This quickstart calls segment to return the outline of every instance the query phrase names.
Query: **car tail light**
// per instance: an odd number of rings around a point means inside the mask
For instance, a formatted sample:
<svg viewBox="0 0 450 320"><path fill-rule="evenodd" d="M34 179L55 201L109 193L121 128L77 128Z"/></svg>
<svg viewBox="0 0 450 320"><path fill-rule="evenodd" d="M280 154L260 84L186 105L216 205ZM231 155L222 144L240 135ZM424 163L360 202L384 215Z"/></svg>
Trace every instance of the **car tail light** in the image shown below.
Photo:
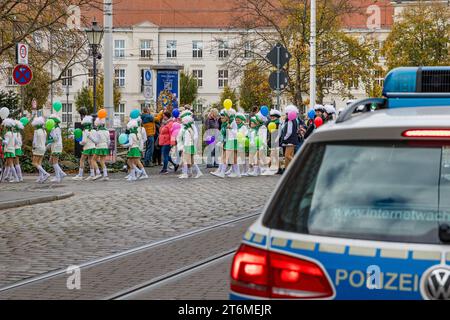
<svg viewBox="0 0 450 320"><path fill-rule="evenodd" d="M416 129L412 130L408 130L403 132L402 135L403 137L420 138L450 138L450 129Z"/></svg>
<svg viewBox="0 0 450 320"><path fill-rule="evenodd" d="M235 256L232 264L231 277L231 290L235 292L250 295L269 298L295 298L306 299L331 297L333 294L333 290L322 268L316 264L312 262L277 253L271 252L246 245L241 245Z"/></svg>

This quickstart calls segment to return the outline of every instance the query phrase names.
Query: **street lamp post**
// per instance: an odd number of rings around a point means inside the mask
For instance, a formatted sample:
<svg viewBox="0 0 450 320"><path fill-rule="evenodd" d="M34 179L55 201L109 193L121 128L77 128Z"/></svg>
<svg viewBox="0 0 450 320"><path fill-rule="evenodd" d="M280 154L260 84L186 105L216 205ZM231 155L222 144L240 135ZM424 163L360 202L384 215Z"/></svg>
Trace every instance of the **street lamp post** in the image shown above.
<svg viewBox="0 0 450 320"><path fill-rule="evenodd" d="M68 137L69 127L69 93L70 95L69 80L70 79L68 76L66 79L66 125L67 135Z"/></svg>
<svg viewBox="0 0 450 320"><path fill-rule="evenodd" d="M91 28L86 30L86 33L93 57L93 101L94 115L97 111L96 100L96 87L97 65L97 59L101 59L101 55L98 50L103 37L103 29L100 28L95 20L93 20Z"/></svg>

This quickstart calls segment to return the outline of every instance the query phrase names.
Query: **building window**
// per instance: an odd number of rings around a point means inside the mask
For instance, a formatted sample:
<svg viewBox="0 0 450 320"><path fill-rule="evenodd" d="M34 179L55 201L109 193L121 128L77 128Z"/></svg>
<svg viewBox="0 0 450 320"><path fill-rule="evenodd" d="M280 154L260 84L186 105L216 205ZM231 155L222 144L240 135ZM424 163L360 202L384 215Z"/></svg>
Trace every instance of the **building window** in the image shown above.
<svg viewBox="0 0 450 320"><path fill-rule="evenodd" d="M148 59L152 58L151 57L151 40L141 40L140 50L140 54L141 58Z"/></svg>
<svg viewBox="0 0 450 320"><path fill-rule="evenodd" d="M177 56L177 41L175 40L168 40L167 43L167 58L176 58Z"/></svg>
<svg viewBox="0 0 450 320"><path fill-rule="evenodd" d="M228 70L219 70L218 73L218 84L219 88L223 88L227 86L228 86Z"/></svg>
<svg viewBox="0 0 450 320"><path fill-rule="evenodd" d="M124 58L125 56L125 40L116 40L114 41L115 45L115 54L114 54L116 58Z"/></svg>
<svg viewBox="0 0 450 320"><path fill-rule="evenodd" d="M115 111L114 116L117 118L119 118L121 123L124 123L125 119L125 104L123 103L119 103L119 105L115 107Z"/></svg>
<svg viewBox="0 0 450 320"><path fill-rule="evenodd" d="M62 122L65 123L72 123L72 103L66 104L68 103L63 103L62 106Z"/></svg>
<svg viewBox="0 0 450 320"><path fill-rule="evenodd" d="M125 69L115 69L115 82L116 86L121 87L125 87Z"/></svg>
<svg viewBox="0 0 450 320"><path fill-rule="evenodd" d="M201 103L195 103L194 105L194 109L195 113L202 115L203 113L203 104Z"/></svg>
<svg viewBox="0 0 450 320"><path fill-rule="evenodd" d="M250 42L246 42L244 45L244 58L247 59L252 59L254 55L253 52L253 48L251 43Z"/></svg>
<svg viewBox="0 0 450 320"><path fill-rule="evenodd" d="M7 71L8 72L7 79L7 86L17 86L17 83L14 81L13 76L13 68L8 68Z"/></svg>
<svg viewBox="0 0 450 320"><path fill-rule="evenodd" d="M333 74L329 73L325 75L324 80L323 87L326 89L331 89L333 85L332 75Z"/></svg>
<svg viewBox="0 0 450 320"><path fill-rule="evenodd" d="M379 86L379 87L383 87L384 85L384 79L383 72L380 70L375 70L374 74L374 78L375 84Z"/></svg>
<svg viewBox="0 0 450 320"><path fill-rule="evenodd" d="M61 78L62 76L62 85L65 86L72 86L72 69L68 69L63 72Z"/></svg>
<svg viewBox="0 0 450 320"><path fill-rule="evenodd" d="M218 53L219 59L226 59L229 55L229 48L228 41L221 41L223 40L219 41L219 49Z"/></svg>
<svg viewBox="0 0 450 320"><path fill-rule="evenodd" d="M197 81L197 86L198 88L202 88L203 86L203 70L193 70L192 72L193 76Z"/></svg>
<svg viewBox="0 0 450 320"><path fill-rule="evenodd" d="M203 56L203 42L201 41L193 41L193 58L202 58Z"/></svg>

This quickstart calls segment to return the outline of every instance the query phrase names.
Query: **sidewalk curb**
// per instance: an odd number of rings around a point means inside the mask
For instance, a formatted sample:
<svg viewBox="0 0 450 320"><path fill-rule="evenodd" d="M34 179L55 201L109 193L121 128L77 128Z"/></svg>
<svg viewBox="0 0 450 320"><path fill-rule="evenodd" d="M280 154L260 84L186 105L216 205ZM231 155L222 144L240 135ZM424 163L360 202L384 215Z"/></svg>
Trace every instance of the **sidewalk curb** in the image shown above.
<svg viewBox="0 0 450 320"><path fill-rule="evenodd" d="M0 210L1 210L20 207L30 205L45 203L68 198L74 196L74 192L66 192L66 193L55 195L38 197L30 199L23 200L7 201L0 203Z"/></svg>

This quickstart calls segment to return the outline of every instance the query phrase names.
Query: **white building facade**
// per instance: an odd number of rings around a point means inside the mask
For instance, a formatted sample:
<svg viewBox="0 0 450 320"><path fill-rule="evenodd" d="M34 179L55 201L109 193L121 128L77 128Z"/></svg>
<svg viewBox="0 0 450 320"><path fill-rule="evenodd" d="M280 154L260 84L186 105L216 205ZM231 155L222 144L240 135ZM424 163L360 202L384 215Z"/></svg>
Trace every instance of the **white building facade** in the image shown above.
<svg viewBox="0 0 450 320"><path fill-rule="evenodd" d="M118 27L113 29L113 58L115 82L121 93L121 101L115 108L115 122L117 126L122 126L132 109L142 109L148 101L144 98L143 87L143 70L150 69L163 65L181 66L184 71L193 75L197 80L198 88L198 98L194 105L196 112L201 113L212 104L219 102L221 92L226 85L234 89L239 86L240 80L237 75L233 75L227 67L227 60L230 56L233 45L239 42L242 30L238 30L226 28L198 27L179 27L173 28L161 27L147 20L138 24L127 27ZM64 123L68 122L70 126L80 119L75 107L76 94L86 85L93 85L93 70L80 65L76 68L70 69L62 76L66 78L58 86L63 90L55 90L56 94L52 99L62 101L63 109L59 112ZM371 37L377 39L381 45L390 32L389 28L383 28L375 24L371 26L369 20L373 17L369 14L367 28L355 29L349 29L348 32L356 37ZM352 95L357 99L367 96L361 82L356 81L352 89ZM331 103L335 102L338 108L345 106L346 98L330 95L325 98L325 103ZM17 89L12 78L0 79L0 89ZM101 76L103 67L101 59L98 64L98 72ZM43 110L45 116L50 113L50 103ZM153 89L153 102L156 98L156 86L154 80ZM385 75L380 75L376 80L381 84ZM290 103L286 99L282 99L283 104Z"/></svg>

